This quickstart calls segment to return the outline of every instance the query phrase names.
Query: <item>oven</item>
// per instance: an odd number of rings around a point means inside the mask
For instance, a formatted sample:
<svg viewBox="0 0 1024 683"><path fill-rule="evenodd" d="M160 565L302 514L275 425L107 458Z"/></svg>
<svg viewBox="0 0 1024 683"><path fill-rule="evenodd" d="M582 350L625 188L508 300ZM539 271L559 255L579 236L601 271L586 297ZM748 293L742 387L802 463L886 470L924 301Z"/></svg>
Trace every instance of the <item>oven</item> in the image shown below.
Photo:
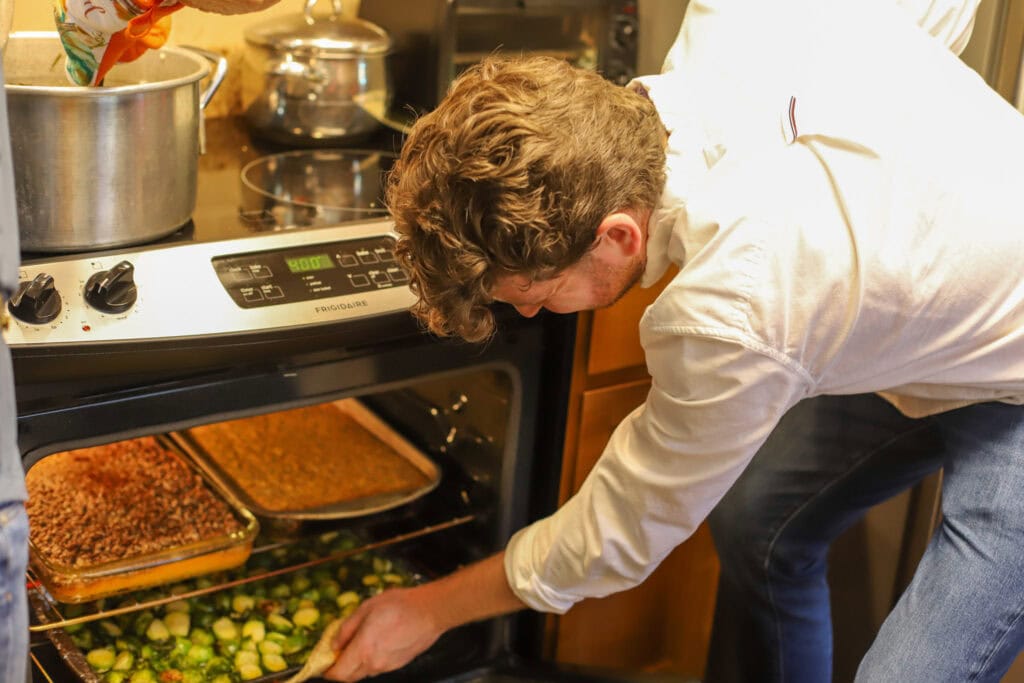
<svg viewBox="0 0 1024 683"><path fill-rule="evenodd" d="M192 220L174 235L153 243L107 251L66 254L24 254L21 277L35 298L5 332L14 361L18 409L18 441L27 471L56 454L154 436L172 440L194 428L354 399L437 468L437 480L421 494L401 503L339 516L295 520L263 519L248 562L259 564L259 572L201 576L93 601L71 602L54 599L35 562L29 572L33 670L35 681L131 680L82 665L90 647L81 634L102 624L129 624L189 597L220 603L270 577L294 585L302 576L346 562L379 558L385 569L400 565L412 580L428 580L500 550L513 531L553 510L556 504L574 330L573 316L519 317L511 308L496 308L500 332L486 345L472 345L426 336L406 311L413 298L393 260L394 233L375 196L349 213L325 212L301 193L282 189L295 178L275 177L268 192L256 192L239 178L280 151L251 142L239 120L207 121L208 152L200 161L199 204ZM596 680L591 674L559 670L542 662L543 618L524 612L455 629L405 668L379 680L443 681ZM377 193L381 158L351 182ZM291 172L307 190L318 180L306 164ZM254 680L281 680L298 665L292 660L285 672L262 671ZM396 141L383 135L375 149L396 149ZM341 546L322 545L340 534L347 540Z"/></svg>

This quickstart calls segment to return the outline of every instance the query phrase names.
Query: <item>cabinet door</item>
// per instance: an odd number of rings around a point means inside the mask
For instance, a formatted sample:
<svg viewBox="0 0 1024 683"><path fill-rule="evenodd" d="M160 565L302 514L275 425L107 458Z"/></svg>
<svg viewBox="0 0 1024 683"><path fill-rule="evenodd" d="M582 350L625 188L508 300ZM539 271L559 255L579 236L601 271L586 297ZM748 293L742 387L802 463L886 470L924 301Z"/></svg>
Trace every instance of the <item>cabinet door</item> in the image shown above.
<svg viewBox="0 0 1024 683"><path fill-rule="evenodd" d="M703 673L710 633L718 566L708 530L703 524L696 534L672 552L647 581L633 589L601 599L584 600L557 621L556 659L562 663L586 666L668 671L700 678ZM651 382L644 380L583 393L578 447L572 491L576 491L602 452L613 430L624 417L645 400Z"/></svg>

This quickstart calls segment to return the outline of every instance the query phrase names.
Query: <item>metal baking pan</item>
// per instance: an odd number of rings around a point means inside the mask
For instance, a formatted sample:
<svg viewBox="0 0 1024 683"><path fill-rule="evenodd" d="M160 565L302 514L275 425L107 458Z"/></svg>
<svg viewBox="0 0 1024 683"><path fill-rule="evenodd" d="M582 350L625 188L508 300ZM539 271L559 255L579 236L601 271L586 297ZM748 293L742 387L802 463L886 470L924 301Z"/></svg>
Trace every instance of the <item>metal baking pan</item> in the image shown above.
<svg viewBox="0 0 1024 683"><path fill-rule="evenodd" d="M207 668L215 663L208 656L190 660L188 651L203 643L219 658L231 661L234 648L244 645L245 638L238 633L222 642L212 640L213 621L228 617L237 629L252 618L263 624L266 606L253 603L239 608L234 602L240 596L260 596L263 603L279 602L280 610L273 610L285 618L285 634L302 636L301 649L306 655L320 637L324 624L347 612L338 601L346 593L356 593L361 601L394 585L410 586L422 583L429 578L401 548L365 550L362 539L352 534L329 533L296 542L257 549L245 567L206 577L211 592L199 596L191 592L201 587L195 580L126 595L115 604L104 600L84 608L89 620L55 605L36 589L28 592L35 623L56 627L44 631L63 663L83 683L99 683L111 680L111 674L93 668L86 659L90 649L127 650L136 654L121 665L116 679L127 682L131 673L143 668L156 673L159 681L184 679L160 675L160 671L175 669L178 677L188 671L188 680L211 680L215 672ZM188 610L174 609L190 615L187 636L165 637L157 642L138 625L140 619L167 619L171 607L165 600L173 594L187 596ZM289 656L286 667L279 672L262 671L258 677L247 679L257 683L281 682L300 669L301 661ZM289 624L298 609L311 606L325 614L325 618L311 625ZM218 669L238 681L237 664L225 672L223 661ZM314 557L324 560L319 566L302 568ZM138 656L143 643L151 648L149 655ZM336 597L320 591L326 586L334 589ZM267 633L279 627L267 625ZM306 596L300 603L298 590ZM301 589L295 581L305 581ZM287 595L276 592L283 588Z"/></svg>
<svg viewBox="0 0 1024 683"><path fill-rule="evenodd" d="M348 418L386 446L392 457L398 458L422 475L422 483L409 488L380 492L370 492L312 505L304 505L299 501L279 506L266 505L266 496L249 489L232 471L239 472L240 462L225 463L230 457L212 451L202 443L201 431L210 426L171 433L171 437L215 482L233 495L256 516L272 522L285 522L344 519L368 515L402 506L425 495L437 487L440 481L440 469L434 462L356 399L349 398L322 405L277 412L278 419L288 419L289 414L299 416L305 410L321 410L328 406L342 418ZM342 461L346 458L345 443L332 444L330 455L318 454L314 460L306 458L304 448L323 445L309 442L312 436L304 431L301 424L296 424L294 430L287 432L287 438L265 439L258 434L253 438L251 457L252 467L265 471L257 484L262 488L288 488L285 477L292 475L283 473L278 466L287 461L305 471L304 481L321 482L325 491L331 487L331 470L343 471ZM248 429L247 421L271 419L268 415L217 423L213 426L229 430L241 428Z"/></svg>

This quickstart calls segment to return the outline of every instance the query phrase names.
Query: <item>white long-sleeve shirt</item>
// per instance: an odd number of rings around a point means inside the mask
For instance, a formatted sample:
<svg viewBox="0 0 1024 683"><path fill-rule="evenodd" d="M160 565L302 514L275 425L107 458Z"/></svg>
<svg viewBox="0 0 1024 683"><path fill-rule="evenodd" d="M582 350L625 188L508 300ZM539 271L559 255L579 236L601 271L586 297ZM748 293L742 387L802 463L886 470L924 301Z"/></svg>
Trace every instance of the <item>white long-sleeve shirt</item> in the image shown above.
<svg viewBox="0 0 1024 683"><path fill-rule="evenodd" d="M908 416L921 416L988 399L1024 404L1024 208L1024 119L955 57L970 31L975 2L858 0L693 0L662 75L639 79L669 130L667 186L649 225L648 262L643 284L654 284L673 262L681 270L644 314L639 330L653 384L646 402L619 425L589 477L560 511L516 533L506 548L505 571L514 593L536 610L563 612L580 599L620 591L641 582L672 549L692 533L739 475L785 412L801 399L817 395L880 392Z"/></svg>

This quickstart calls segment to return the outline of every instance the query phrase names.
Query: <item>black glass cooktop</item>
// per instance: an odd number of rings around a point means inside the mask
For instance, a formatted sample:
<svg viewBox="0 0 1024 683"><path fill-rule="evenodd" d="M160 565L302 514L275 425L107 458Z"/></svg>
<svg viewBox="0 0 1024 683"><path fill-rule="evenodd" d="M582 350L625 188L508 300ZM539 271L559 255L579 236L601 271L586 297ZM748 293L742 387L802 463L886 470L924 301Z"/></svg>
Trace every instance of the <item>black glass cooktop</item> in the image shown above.
<svg viewBox="0 0 1024 683"><path fill-rule="evenodd" d="M351 146L312 147L308 148L284 147L250 137L243 117L208 119L205 123L206 152L198 159L197 204L191 220L169 236L133 248L226 240L273 232L338 225L386 216L383 201L384 178L396 159L404 137L399 133L385 128ZM23 261L52 258L54 254L22 252Z"/></svg>

